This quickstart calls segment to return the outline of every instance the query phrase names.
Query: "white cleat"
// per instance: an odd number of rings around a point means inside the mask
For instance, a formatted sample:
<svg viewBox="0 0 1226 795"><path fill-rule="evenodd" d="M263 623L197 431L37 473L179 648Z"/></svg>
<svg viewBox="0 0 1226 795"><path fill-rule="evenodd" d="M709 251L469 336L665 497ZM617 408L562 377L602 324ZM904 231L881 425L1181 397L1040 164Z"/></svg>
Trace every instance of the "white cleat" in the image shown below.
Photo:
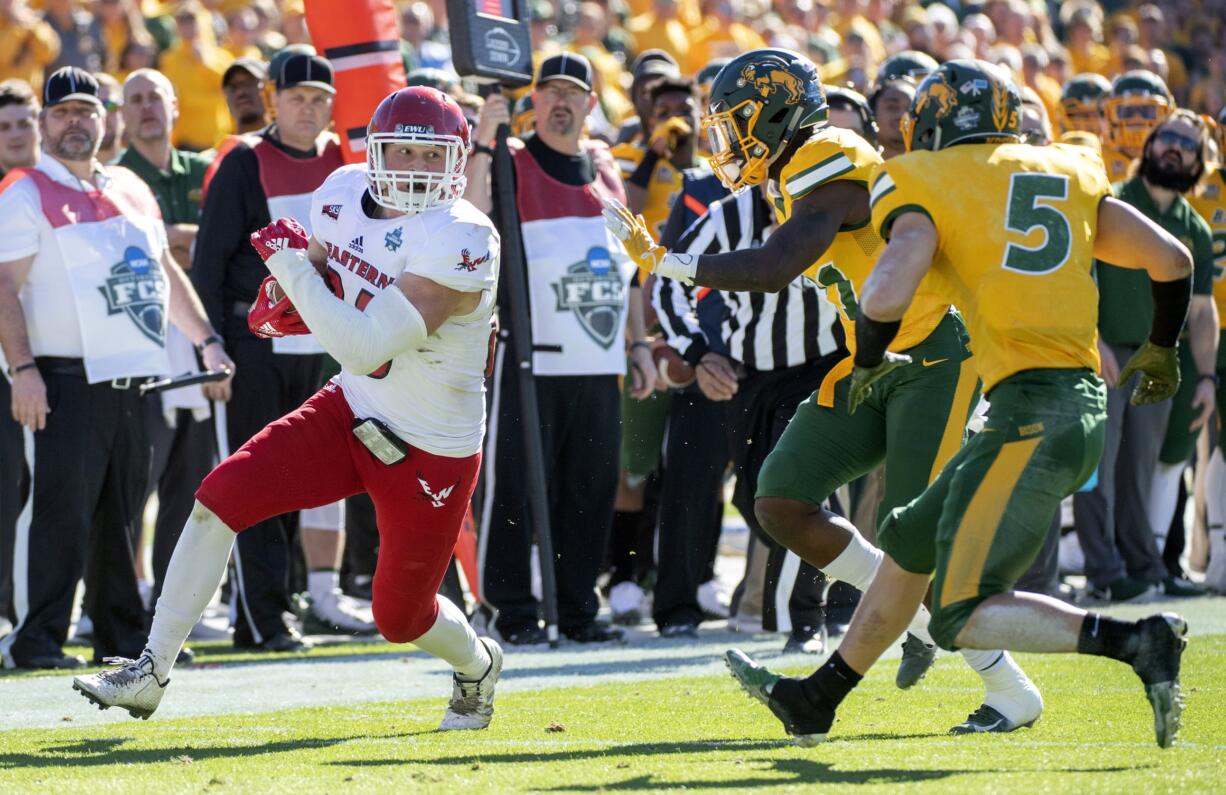
<svg viewBox="0 0 1226 795"><path fill-rule="evenodd" d="M304 619L304 634L332 634L373 635L378 631L369 607L344 595L338 590L333 590L325 600L315 601L307 598L308 609Z"/></svg>
<svg viewBox="0 0 1226 795"><path fill-rule="evenodd" d="M119 657L108 657L103 661L117 667L95 674L78 676L73 678L73 688L102 710L113 706L126 709L133 718L148 719L157 708L170 680L159 680L153 670L153 661L147 656L143 656L138 660Z"/></svg>
<svg viewBox="0 0 1226 795"><path fill-rule="evenodd" d="M450 703L439 726L438 731L465 730L477 730L487 728L493 718L495 688L502 669L503 653L498 643L489 638L478 638L485 645L491 659L490 667L482 678L475 682L462 680L453 674L453 691Z"/></svg>

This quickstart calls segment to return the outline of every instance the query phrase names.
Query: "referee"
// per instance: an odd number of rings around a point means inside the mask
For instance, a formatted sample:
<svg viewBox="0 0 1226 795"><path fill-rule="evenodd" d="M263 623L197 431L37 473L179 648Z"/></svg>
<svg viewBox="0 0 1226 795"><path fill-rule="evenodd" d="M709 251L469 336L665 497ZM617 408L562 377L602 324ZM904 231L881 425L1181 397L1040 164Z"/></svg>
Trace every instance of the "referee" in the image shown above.
<svg viewBox="0 0 1226 795"><path fill-rule="evenodd" d="M107 656L136 656L145 644L145 614L137 586L134 554L150 461L144 418L147 403L136 387L144 378L169 372L165 345L167 316L200 349L208 370L232 369L191 286L171 256L157 204L148 187L126 168L101 166L96 157L106 118L96 79L82 69L65 66L46 80L40 121L44 155L35 167L12 174L0 199L0 338L12 377L12 414L21 424L31 487L18 522L13 568L15 629L0 642L6 668L75 668L85 661L63 653L77 581L86 575L86 611L93 620L95 663ZM229 382L210 386L215 397L225 398Z"/></svg>
<svg viewBox="0 0 1226 795"><path fill-rule="evenodd" d="M737 482L733 501L756 537L769 547L763 609L763 628L789 633L785 651L822 652L824 581L821 572L775 542L759 526L753 508L759 470L801 402L815 391L830 367L846 355L836 309L828 302L820 286L801 276L778 294L719 291L724 303L721 340L710 340L697 319L699 289L687 287L667 278L656 278L652 300L669 344L696 367L699 389L712 400L727 401L727 434ZM774 222L774 216L758 187L720 199L679 240L674 250L693 254L720 253L759 245ZM665 550L679 548L664 537L667 527L661 523L659 570L663 573L673 562L665 559ZM702 571L691 571L692 587L696 589Z"/></svg>

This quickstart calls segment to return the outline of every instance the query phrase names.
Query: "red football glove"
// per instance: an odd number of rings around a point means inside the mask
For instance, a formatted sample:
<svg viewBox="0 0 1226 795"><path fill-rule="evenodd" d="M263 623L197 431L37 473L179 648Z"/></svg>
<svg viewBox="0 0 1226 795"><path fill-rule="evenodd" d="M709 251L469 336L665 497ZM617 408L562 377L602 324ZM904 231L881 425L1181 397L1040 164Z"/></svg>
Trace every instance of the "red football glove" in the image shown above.
<svg viewBox="0 0 1226 795"><path fill-rule="evenodd" d="M273 275L268 276L262 283L256 300L249 311L248 320L249 329L258 337L268 338L299 335L311 332ZM343 290L339 273L330 269L326 269L323 278L330 291L336 296L343 299Z"/></svg>
<svg viewBox="0 0 1226 795"><path fill-rule="evenodd" d="M307 249L309 244L309 236L304 228L296 221L290 218L279 218L250 236L251 243L262 259L266 261L276 252L286 249Z"/></svg>
<svg viewBox="0 0 1226 795"><path fill-rule="evenodd" d="M248 313L248 325L253 334L262 338L270 338L309 334L310 330L274 277L269 275L262 283L257 296Z"/></svg>

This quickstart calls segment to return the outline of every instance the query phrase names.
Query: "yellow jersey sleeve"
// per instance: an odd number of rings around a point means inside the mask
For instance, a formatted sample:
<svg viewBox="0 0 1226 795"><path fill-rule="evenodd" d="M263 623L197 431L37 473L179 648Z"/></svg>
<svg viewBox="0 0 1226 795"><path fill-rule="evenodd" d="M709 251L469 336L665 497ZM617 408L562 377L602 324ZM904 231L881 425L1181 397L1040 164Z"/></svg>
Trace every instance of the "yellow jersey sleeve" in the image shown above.
<svg viewBox="0 0 1226 795"><path fill-rule="evenodd" d="M1188 196L1188 201L1209 226L1211 234L1213 263L1213 292L1219 315L1219 327L1226 330L1226 169L1220 166L1206 175L1194 193Z"/></svg>
<svg viewBox="0 0 1226 795"><path fill-rule="evenodd" d="M792 156L781 172L778 182L778 197L775 203L782 222L790 216L793 202L811 193L823 185L839 180L849 180L867 187L873 171L882 161L876 151L859 135L849 130L831 127L824 127L815 132Z"/></svg>

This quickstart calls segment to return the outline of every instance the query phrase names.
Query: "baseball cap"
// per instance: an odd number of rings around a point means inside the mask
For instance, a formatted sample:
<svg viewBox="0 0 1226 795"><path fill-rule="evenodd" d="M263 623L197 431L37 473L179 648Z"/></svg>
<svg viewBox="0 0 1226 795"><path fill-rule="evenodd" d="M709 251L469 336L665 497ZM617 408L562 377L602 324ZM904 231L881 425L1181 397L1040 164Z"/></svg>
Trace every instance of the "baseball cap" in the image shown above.
<svg viewBox="0 0 1226 795"><path fill-rule="evenodd" d="M45 81L43 93L43 105L48 108L69 101L88 101L103 106L99 97L100 86L96 78L86 70L73 66L66 66L57 70Z"/></svg>
<svg viewBox="0 0 1226 795"><path fill-rule="evenodd" d="M302 86L320 89L334 95L333 70L331 64L321 56L295 52L283 61L275 77L277 90L281 91L293 87Z"/></svg>
<svg viewBox="0 0 1226 795"><path fill-rule="evenodd" d="M678 64L671 54L661 49L653 48L644 51L636 57L631 64L630 71L633 77L637 79L642 75L651 73L658 74L669 74L676 73L679 77L680 73Z"/></svg>
<svg viewBox="0 0 1226 795"><path fill-rule="evenodd" d="M549 57L541 62L536 81L538 85L550 80L565 80L578 85L588 91L592 91L592 66L585 56L567 52L562 52Z"/></svg>
<svg viewBox="0 0 1226 795"><path fill-rule="evenodd" d="M241 57L232 62L230 66L224 72L221 83L223 89L234 76L241 72L245 72L259 80L265 80L267 76L267 66L261 61L248 57Z"/></svg>

